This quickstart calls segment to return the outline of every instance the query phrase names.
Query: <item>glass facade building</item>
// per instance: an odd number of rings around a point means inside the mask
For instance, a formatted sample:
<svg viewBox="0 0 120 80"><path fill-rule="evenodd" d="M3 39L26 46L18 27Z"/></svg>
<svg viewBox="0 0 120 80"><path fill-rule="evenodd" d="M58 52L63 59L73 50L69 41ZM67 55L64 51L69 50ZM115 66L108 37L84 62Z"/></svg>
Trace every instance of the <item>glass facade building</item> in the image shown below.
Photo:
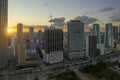
<svg viewBox="0 0 120 80"><path fill-rule="evenodd" d="M5 66L5 65L7 62L9 58L8 59L9 55L8 57L9 54L7 52L8 45L7 38L8 40L7 32L8 18L8 0L0 0L0 68Z"/></svg>

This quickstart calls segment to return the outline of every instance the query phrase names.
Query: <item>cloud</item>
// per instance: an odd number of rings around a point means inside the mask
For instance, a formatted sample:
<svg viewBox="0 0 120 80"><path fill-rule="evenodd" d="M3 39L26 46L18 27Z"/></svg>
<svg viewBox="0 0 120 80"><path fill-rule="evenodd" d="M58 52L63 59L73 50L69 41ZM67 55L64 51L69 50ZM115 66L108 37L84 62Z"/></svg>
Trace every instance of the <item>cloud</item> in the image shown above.
<svg viewBox="0 0 120 80"><path fill-rule="evenodd" d="M53 22L53 26L60 27L64 27L65 25L65 17L59 17L61 18L56 18L49 20L49 22Z"/></svg>
<svg viewBox="0 0 120 80"><path fill-rule="evenodd" d="M44 6L49 7L50 5L51 4L45 3L43 3Z"/></svg>
<svg viewBox="0 0 120 80"><path fill-rule="evenodd" d="M114 8L110 6L109 7L105 7L105 8L99 10L99 12L106 12L114 10Z"/></svg>
<svg viewBox="0 0 120 80"><path fill-rule="evenodd" d="M116 22L120 22L120 11L116 12L114 12L112 16L111 15L110 20Z"/></svg>
<svg viewBox="0 0 120 80"><path fill-rule="evenodd" d="M73 19L78 20L80 20L84 22L86 26L87 25L88 25L97 21L99 20L97 18L89 17L85 15L82 16L77 16Z"/></svg>
<svg viewBox="0 0 120 80"><path fill-rule="evenodd" d="M53 1L52 0L50 1L49 2L44 0L43 3L40 3L44 6L47 7L52 7L53 5Z"/></svg>

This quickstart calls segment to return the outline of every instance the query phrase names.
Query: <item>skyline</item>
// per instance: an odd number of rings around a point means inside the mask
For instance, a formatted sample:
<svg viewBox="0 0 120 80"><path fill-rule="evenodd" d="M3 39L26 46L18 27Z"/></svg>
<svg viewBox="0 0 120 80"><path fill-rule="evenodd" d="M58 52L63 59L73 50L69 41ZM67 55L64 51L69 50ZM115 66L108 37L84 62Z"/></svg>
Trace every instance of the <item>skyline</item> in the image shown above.
<svg viewBox="0 0 120 80"><path fill-rule="evenodd" d="M120 9L118 5L118 0L115 2L111 0L107 1L105 0L102 2L101 1L89 0L88 2L85 0L10 0L0 0L0 80L92 80L90 79L99 80L119 80L120 78L120 20ZM8 16L10 17L8 21ZM9 6L8 5L9 2ZM9 7L9 11L8 10ZM9 12L9 16L8 13ZM9 20L9 24L8 23Z"/></svg>
<svg viewBox="0 0 120 80"><path fill-rule="evenodd" d="M8 5L9 11L8 10L9 15L8 18L9 23L9 27L13 27L16 26L17 23L22 23L26 25L48 25L49 27L50 23L49 22L50 18L49 17L51 13L53 15L53 19L55 18L56 21L53 20L53 25L55 22L55 24L64 26L64 23L68 22L70 20L75 18L80 19L78 18L85 20L85 24L91 24L92 22L96 22L101 23L101 21L104 22L118 22L114 24L117 25L115 24L119 25L120 23L120 9L119 5L120 1L118 0L88 0L90 1L82 0L69 0L69 3L68 0L28 0L9 0L9 7ZM89 20L86 20L86 18L89 18ZM62 20L62 22L59 21ZM72 6L73 5L75 6Z"/></svg>

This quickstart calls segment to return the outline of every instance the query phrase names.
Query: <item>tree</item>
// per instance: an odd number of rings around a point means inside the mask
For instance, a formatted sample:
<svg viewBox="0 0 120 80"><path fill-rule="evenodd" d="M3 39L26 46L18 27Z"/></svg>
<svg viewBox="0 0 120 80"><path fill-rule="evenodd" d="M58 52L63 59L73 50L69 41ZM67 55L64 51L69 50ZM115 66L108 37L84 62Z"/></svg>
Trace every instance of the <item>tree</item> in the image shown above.
<svg viewBox="0 0 120 80"><path fill-rule="evenodd" d="M3 76L1 75L0 75L1 78Z"/></svg>
<svg viewBox="0 0 120 80"><path fill-rule="evenodd" d="M39 80L39 78L35 78L34 80Z"/></svg>

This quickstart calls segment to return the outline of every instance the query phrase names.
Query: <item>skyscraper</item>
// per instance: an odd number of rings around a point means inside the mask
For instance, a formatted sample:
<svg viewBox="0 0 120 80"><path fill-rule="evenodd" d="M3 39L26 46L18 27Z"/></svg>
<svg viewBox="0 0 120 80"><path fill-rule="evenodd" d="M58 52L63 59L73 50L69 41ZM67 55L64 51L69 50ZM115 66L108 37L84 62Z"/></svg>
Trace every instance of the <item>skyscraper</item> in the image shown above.
<svg viewBox="0 0 120 80"><path fill-rule="evenodd" d="M46 54L47 52L48 54L52 52L61 51L63 51L63 30L59 29L46 29L44 33L45 47Z"/></svg>
<svg viewBox="0 0 120 80"><path fill-rule="evenodd" d="M7 36L7 32L8 18L8 0L0 0L0 67L2 67L6 64L8 60L8 59L7 47L8 49L7 45L8 47L7 40L8 37Z"/></svg>
<svg viewBox="0 0 120 80"><path fill-rule="evenodd" d="M34 27L29 27L29 40L33 40L34 38Z"/></svg>
<svg viewBox="0 0 120 80"><path fill-rule="evenodd" d="M17 43L21 43L23 40L23 24L22 23L18 23L17 26Z"/></svg>
<svg viewBox="0 0 120 80"><path fill-rule="evenodd" d="M104 40L104 44L106 48L114 48L114 41L113 32L113 28L112 23L107 23L105 29L105 35Z"/></svg>
<svg viewBox="0 0 120 80"><path fill-rule="evenodd" d="M119 38L119 42L120 40L120 24L119 27L119 37L118 35Z"/></svg>
<svg viewBox="0 0 120 80"><path fill-rule="evenodd" d="M68 51L77 51L84 50L85 46L84 32L84 23L79 20L72 20L69 22L68 23L67 27L68 25Z"/></svg>
<svg viewBox="0 0 120 80"><path fill-rule="evenodd" d="M93 35L90 35L86 37L86 56L90 57L94 57L94 56L98 55L97 52L97 36Z"/></svg>
<svg viewBox="0 0 120 80"><path fill-rule="evenodd" d="M39 42L39 43L43 43L43 34L42 30L39 30L37 34L37 38Z"/></svg>
<svg viewBox="0 0 120 80"><path fill-rule="evenodd" d="M25 63L26 57L26 47L25 43L18 43L17 46L18 56L17 57L18 61L18 65L23 65Z"/></svg>
<svg viewBox="0 0 120 80"><path fill-rule="evenodd" d="M23 24L19 23L18 25L17 23L17 52L18 64L20 65L24 64L26 55L26 46L25 42L23 38Z"/></svg>
<svg viewBox="0 0 120 80"><path fill-rule="evenodd" d="M99 24L93 24L92 33L92 34L97 36L97 44L100 44L101 40L100 42L100 29Z"/></svg>
<svg viewBox="0 0 120 80"><path fill-rule="evenodd" d="M51 27L52 28L45 29L44 36L45 51L44 53L43 51L43 59L45 62L50 64L59 62L63 61L63 30Z"/></svg>
<svg viewBox="0 0 120 80"><path fill-rule="evenodd" d="M119 32L118 31L118 27L117 26L113 26L113 32L114 40L117 41L118 39Z"/></svg>

